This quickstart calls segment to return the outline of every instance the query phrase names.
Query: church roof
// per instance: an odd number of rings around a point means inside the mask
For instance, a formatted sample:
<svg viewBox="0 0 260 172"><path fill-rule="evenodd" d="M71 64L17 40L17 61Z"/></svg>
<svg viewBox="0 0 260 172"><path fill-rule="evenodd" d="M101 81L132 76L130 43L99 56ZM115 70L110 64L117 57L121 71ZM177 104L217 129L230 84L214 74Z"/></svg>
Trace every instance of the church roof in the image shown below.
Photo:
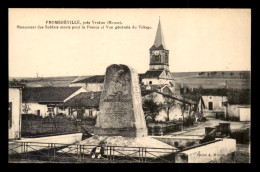
<svg viewBox="0 0 260 172"><path fill-rule="evenodd" d="M161 26L160 20L159 18L159 21L158 25L155 39L154 44L150 49L151 50L165 50L166 48L164 41L164 39Z"/></svg>
<svg viewBox="0 0 260 172"><path fill-rule="evenodd" d="M143 78L158 78L161 74L163 71L164 70L149 70L144 74Z"/></svg>

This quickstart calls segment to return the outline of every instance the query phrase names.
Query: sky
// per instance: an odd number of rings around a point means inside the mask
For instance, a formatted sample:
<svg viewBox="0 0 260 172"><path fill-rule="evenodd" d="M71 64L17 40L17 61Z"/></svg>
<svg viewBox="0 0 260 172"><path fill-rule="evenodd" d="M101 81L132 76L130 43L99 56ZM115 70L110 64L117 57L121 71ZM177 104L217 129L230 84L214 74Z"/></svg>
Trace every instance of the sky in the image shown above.
<svg viewBox="0 0 260 172"><path fill-rule="evenodd" d="M9 77L35 77L37 74L44 77L59 76L103 75L107 67L112 64L124 64L132 67L139 73L145 73L149 68L149 49L153 44L160 15L160 19L165 43L169 51L169 68L171 72L216 71L222 71L251 70L251 9L163 9L9 9L8 44L9 64ZM90 22L89 26L99 26L99 29L46 29L44 25L63 26L83 26L88 27L82 22ZM79 20L81 24L46 24L46 21L58 21L56 20L65 21L75 21ZM23 29L17 28L17 25L22 26L35 26L36 29ZM131 29L115 29L116 26L129 26ZM108 21L120 22L123 24L107 24ZM92 24L92 21L99 22L105 22L105 24ZM139 29L139 25L145 26L149 29ZM113 29L107 29L106 26L113 26ZM137 29L132 29L132 25L137 26ZM44 27L44 29L38 29L39 25ZM104 29L100 28L104 25Z"/></svg>

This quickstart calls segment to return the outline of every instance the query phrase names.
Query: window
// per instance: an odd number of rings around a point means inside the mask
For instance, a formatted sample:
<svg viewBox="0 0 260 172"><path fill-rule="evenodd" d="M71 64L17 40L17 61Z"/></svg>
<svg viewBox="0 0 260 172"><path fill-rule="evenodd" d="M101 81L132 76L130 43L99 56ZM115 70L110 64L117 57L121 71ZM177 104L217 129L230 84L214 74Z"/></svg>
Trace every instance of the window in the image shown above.
<svg viewBox="0 0 260 172"><path fill-rule="evenodd" d="M80 109L78 109L77 112L77 119L82 120L83 118L84 110Z"/></svg>
<svg viewBox="0 0 260 172"><path fill-rule="evenodd" d="M68 108L69 115L72 115L72 109L70 108Z"/></svg>
<svg viewBox="0 0 260 172"><path fill-rule="evenodd" d="M52 107L48 107L48 112L54 112L54 108Z"/></svg>
<svg viewBox="0 0 260 172"><path fill-rule="evenodd" d="M40 110L37 110L37 115L40 116Z"/></svg>
<svg viewBox="0 0 260 172"><path fill-rule="evenodd" d="M12 102L9 102L8 111L8 127L11 128L12 126Z"/></svg>
<svg viewBox="0 0 260 172"><path fill-rule="evenodd" d="M153 84L152 83L152 81L149 81L149 85Z"/></svg>
<svg viewBox="0 0 260 172"><path fill-rule="evenodd" d="M156 55L158 56L154 56L154 62L160 62L160 55Z"/></svg>
<svg viewBox="0 0 260 172"><path fill-rule="evenodd" d="M89 116L92 117L93 117L93 111L91 110L89 110Z"/></svg>

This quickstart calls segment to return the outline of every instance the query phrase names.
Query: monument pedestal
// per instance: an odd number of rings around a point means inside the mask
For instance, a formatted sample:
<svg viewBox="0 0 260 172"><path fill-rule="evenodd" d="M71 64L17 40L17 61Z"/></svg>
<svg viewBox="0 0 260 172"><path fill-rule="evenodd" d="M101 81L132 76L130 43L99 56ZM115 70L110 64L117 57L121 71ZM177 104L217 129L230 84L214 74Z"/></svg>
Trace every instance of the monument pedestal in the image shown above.
<svg viewBox="0 0 260 172"><path fill-rule="evenodd" d="M112 128L104 129L95 127L94 130L95 135L102 136L115 136L132 137L142 137L147 136L147 128L141 129L137 129L139 130L129 128L125 129L124 128L120 129Z"/></svg>
<svg viewBox="0 0 260 172"><path fill-rule="evenodd" d="M95 135L92 137L87 139L80 142L79 145L93 145L91 148L88 146L90 150L95 147L94 145L98 145L102 142L104 147L109 148L109 146L112 146L115 151L113 154L116 156L122 156L122 154L127 155L131 155L131 157L139 157L140 155L139 153L140 149L138 148L145 148L146 154L147 155L142 155L148 158L155 158L173 153L176 148L172 146L152 138L148 136L142 137L133 137L113 136L101 136ZM107 155L106 151L104 155ZM158 149L158 148L162 148L163 149Z"/></svg>

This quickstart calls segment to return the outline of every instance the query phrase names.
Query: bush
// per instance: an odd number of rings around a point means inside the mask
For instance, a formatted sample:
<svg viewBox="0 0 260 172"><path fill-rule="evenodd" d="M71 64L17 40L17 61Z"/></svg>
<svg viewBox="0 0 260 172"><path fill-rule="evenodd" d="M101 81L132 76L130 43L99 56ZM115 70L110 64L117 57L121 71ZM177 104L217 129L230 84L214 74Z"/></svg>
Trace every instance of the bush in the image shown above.
<svg viewBox="0 0 260 172"><path fill-rule="evenodd" d="M42 119L42 117L34 114L22 114L22 120L31 120L38 119Z"/></svg>
<svg viewBox="0 0 260 172"><path fill-rule="evenodd" d="M66 114L60 113L55 116L57 118L66 118Z"/></svg>

